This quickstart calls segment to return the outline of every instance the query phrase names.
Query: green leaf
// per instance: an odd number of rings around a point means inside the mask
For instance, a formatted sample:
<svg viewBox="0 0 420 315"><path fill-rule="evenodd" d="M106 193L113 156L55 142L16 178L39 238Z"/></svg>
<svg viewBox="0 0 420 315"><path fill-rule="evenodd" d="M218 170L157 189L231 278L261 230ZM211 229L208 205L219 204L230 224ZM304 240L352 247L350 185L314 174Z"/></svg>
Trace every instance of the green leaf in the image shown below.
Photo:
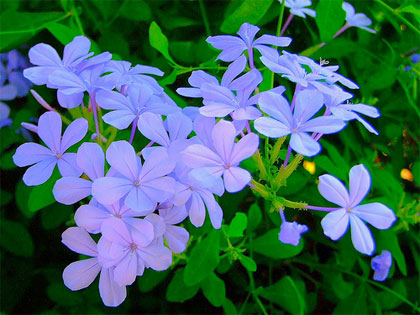
<svg viewBox="0 0 420 315"><path fill-rule="evenodd" d="M343 274L338 272L332 272L325 276L327 280L330 287L334 292L337 297L341 300L346 298L347 297L353 292L354 288L354 283L352 282L345 281L343 277Z"/></svg>
<svg viewBox="0 0 420 315"><path fill-rule="evenodd" d="M47 289L47 294L50 299L60 305L67 306L72 306L79 305L83 304L83 299L81 293L72 291L66 287L65 287L63 283L59 282L61 283L54 283L48 286Z"/></svg>
<svg viewBox="0 0 420 315"><path fill-rule="evenodd" d="M251 206L248 213L248 219L247 232L249 233L253 231L260 223L262 219L262 214L259 205L256 203L255 203L251 205Z"/></svg>
<svg viewBox="0 0 420 315"><path fill-rule="evenodd" d="M391 253L393 258L396 262L401 272L404 276L407 276L407 268L406 264L405 257L400 247L397 236L393 230L379 230L377 240L377 250L379 254L383 250L389 250Z"/></svg>
<svg viewBox="0 0 420 315"><path fill-rule="evenodd" d="M233 302L227 298L225 298L225 300L223 304L223 310L225 314L234 315L238 314L238 313L235 306Z"/></svg>
<svg viewBox="0 0 420 315"><path fill-rule="evenodd" d="M128 20L139 22L137 21L148 21L152 18L152 13L150 7L146 1L140 0L127 0L129 1L125 1L124 7L122 8L120 12L121 16Z"/></svg>
<svg viewBox="0 0 420 315"><path fill-rule="evenodd" d="M149 39L151 46L157 50L169 61L175 64L177 64L175 62L169 54L169 45L167 37L163 34L161 29L158 24L154 21L153 21L150 26L149 31Z"/></svg>
<svg viewBox="0 0 420 315"><path fill-rule="evenodd" d="M320 0L316 8L316 16L315 20L320 33L320 37L322 42L326 42L333 38L336 33L344 24L346 14L342 8L343 0Z"/></svg>
<svg viewBox="0 0 420 315"><path fill-rule="evenodd" d="M172 302L183 302L190 299L196 295L199 289L199 285L190 286L186 286L184 282L184 276L185 268L177 271L168 286L166 293L166 297L167 301Z"/></svg>
<svg viewBox="0 0 420 315"><path fill-rule="evenodd" d="M45 208L44 208L41 214L41 220L43 228L47 230L53 229L59 227L60 225L68 220L73 209L73 206L68 206L57 203L55 203Z"/></svg>
<svg viewBox="0 0 420 315"><path fill-rule="evenodd" d="M412 169L413 179L416 184L420 186L420 162L418 161L417 161L413 164Z"/></svg>
<svg viewBox="0 0 420 315"><path fill-rule="evenodd" d="M391 310L399 306L404 301L389 292L384 290L383 291L377 292L381 306L384 310ZM398 280L392 284L392 290L396 292L405 298L407 297L407 290L406 285L402 279Z"/></svg>
<svg viewBox="0 0 420 315"><path fill-rule="evenodd" d="M62 45L66 45L72 41L76 36L83 35L76 29L74 29L66 25L59 23L55 22L51 22L51 23L46 24L46 27L51 33Z"/></svg>
<svg viewBox="0 0 420 315"><path fill-rule="evenodd" d="M257 265L255 261L251 258L242 254L240 254L239 259L240 263L248 270L252 272L255 272L257 269Z"/></svg>
<svg viewBox="0 0 420 315"><path fill-rule="evenodd" d="M34 245L32 241L32 237L24 226L18 222L2 219L0 222L0 243L4 249L18 256L27 257L32 257L34 250Z"/></svg>
<svg viewBox="0 0 420 315"><path fill-rule="evenodd" d="M200 242L196 243L189 256L187 262L185 269L184 276L185 285L192 286L199 283L212 273L217 266L219 261L220 241L220 230L212 230L205 239Z"/></svg>
<svg viewBox="0 0 420 315"><path fill-rule="evenodd" d="M365 88L371 91L382 90L391 87L395 82L397 78L398 70L399 69L391 67L385 66L381 66L374 69L378 70L370 74L366 77L366 83Z"/></svg>
<svg viewBox="0 0 420 315"><path fill-rule="evenodd" d="M0 50L2 51L17 46L33 36L38 32L45 28L47 23L54 21L57 21L66 17L62 12L39 12L35 13L25 12L18 12L11 10L6 10L0 16Z"/></svg>
<svg viewBox="0 0 420 315"><path fill-rule="evenodd" d="M27 199L32 189L31 187L27 186L22 182L24 181L19 181L16 187L15 196L15 201L18 207L21 211L25 217L30 218L34 216L36 214L33 212L29 211Z"/></svg>
<svg viewBox="0 0 420 315"><path fill-rule="evenodd" d="M305 286L298 286L292 278L288 276L285 276L279 281L273 285L262 289L260 295L264 298L279 305L286 310L292 314L304 314L306 306L304 297L306 293L301 289Z"/></svg>
<svg viewBox="0 0 420 315"><path fill-rule="evenodd" d="M207 299L213 306L218 307L222 306L226 297L226 290L224 281L217 277L217 275L213 272L205 279L201 283L201 288L204 294Z"/></svg>
<svg viewBox="0 0 420 315"><path fill-rule="evenodd" d="M252 248L254 252L255 252L274 259L283 259L293 257L297 255L302 251L303 247L303 240L302 238L298 246L288 245L290 244L285 244L279 241L278 236L279 230L276 228L269 231L263 235L252 241Z"/></svg>
<svg viewBox="0 0 420 315"><path fill-rule="evenodd" d="M43 184L34 187L29 195L28 202L28 207L29 211L34 212L44 208L49 205L53 204L55 201L52 191L55 183L60 177L56 167L53 174L49 180Z"/></svg>
<svg viewBox="0 0 420 315"><path fill-rule="evenodd" d="M247 22L251 24L257 24L259 21L265 14L272 4L272 0L243 0L239 6L229 16L225 18L221 26L221 31L227 33L236 33L244 22Z"/></svg>
<svg viewBox="0 0 420 315"><path fill-rule="evenodd" d="M152 290L159 284L169 275L170 271L171 270L157 271L150 269L146 269L144 273L141 277L138 278L138 286L140 291L143 292L149 292ZM181 281L183 281L182 278Z"/></svg>
<svg viewBox="0 0 420 315"><path fill-rule="evenodd" d="M245 214L241 212L237 212L231 222L229 226L228 233L228 237L242 237L243 235L243 231L246 229L248 220L246 215Z"/></svg>
<svg viewBox="0 0 420 315"><path fill-rule="evenodd" d="M368 314L367 309L367 298L366 289L364 285L360 285L354 292L354 293L347 297L347 298L340 301L337 306L334 310L333 314L361 314Z"/></svg>

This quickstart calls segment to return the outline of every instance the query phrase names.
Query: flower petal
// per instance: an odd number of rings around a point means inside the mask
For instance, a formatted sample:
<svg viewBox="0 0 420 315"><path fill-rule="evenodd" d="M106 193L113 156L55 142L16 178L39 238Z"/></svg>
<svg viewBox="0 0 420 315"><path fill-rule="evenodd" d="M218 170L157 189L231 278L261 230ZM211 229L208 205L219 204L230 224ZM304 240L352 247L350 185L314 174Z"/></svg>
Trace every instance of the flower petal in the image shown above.
<svg viewBox="0 0 420 315"><path fill-rule="evenodd" d="M74 219L77 225L78 226L85 229L90 233L96 234L100 232L102 223L107 219L112 217L111 213L102 207L98 207L90 205L83 205L78 208L75 214Z"/></svg>
<svg viewBox="0 0 420 315"><path fill-rule="evenodd" d="M55 200L61 203L66 205L70 205L75 203L91 195L92 187L92 182L81 178L73 177L64 177L56 181L53 189L53 193Z"/></svg>
<svg viewBox="0 0 420 315"><path fill-rule="evenodd" d="M30 143L25 143L21 145L17 148L16 152L13 156L13 161L17 166L21 167L38 163L53 156L52 151L47 148L43 146L36 143L28 142Z"/></svg>
<svg viewBox="0 0 420 315"><path fill-rule="evenodd" d="M126 286L120 286L115 282L114 277L114 267L110 268L103 268L100 274L99 285L99 289L100 295L104 304L109 307L116 307L120 305L124 301L126 297Z"/></svg>
<svg viewBox="0 0 420 315"><path fill-rule="evenodd" d="M225 187L227 191L232 193L237 192L241 190L250 182L252 178L251 175L248 171L238 167L229 167L224 173L224 181Z"/></svg>
<svg viewBox="0 0 420 315"><path fill-rule="evenodd" d="M346 188L342 182L336 178L330 175L323 175L319 177L319 182L318 189L321 195L327 200L344 208L347 208L349 204L349 196Z"/></svg>
<svg viewBox="0 0 420 315"><path fill-rule="evenodd" d="M381 229L386 229L390 228L395 221L396 217L393 211L389 208L383 204L375 202L376 203L370 203L358 206L352 209L352 213L358 217L366 221L376 228Z"/></svg>
<svg viewBox="0 0 420 315"><path fill-rule="evenodd" d="M92 195L101 203L106 205L114 203L118 201L132 189L133 189L133 183L127 179L114 177L104 177L102 178L96 179L92 185Z"/></svg>
<svg viewBox="0 0 420 315"><path fill-rule="evenodd" d="M230 164L233 165L239 164L242 161L250 157L255 153L258 148L259 144L259 138L256 134L252 133L248 134L240 139L239 142L235 143L231 156L230 160Z"/></svg>
<svg viewBox="0 0 420 315"><path fill-rule="evenodd" d="M279 121L269 117L261 117L257 119L256 119L254 123L254 126L257 131L262 134L268 137L273 138L279 138L287 135L291 133L291 132L290 128L286 125L280 122Z"/></svg>
<svg viewBox="0 0 420 315"><path fill-rule="evenodd" d="M311 136L304 132L299 132L297 133L292 133L290 140L290 145L294 151L301 154L305 156L311 157L314 156L320 152L321 148L320 144L311 137Z"/></svg>
<svg viewBox="0 0 420 315"><path fill-rule="evenodd" d="M106 153L106 158L110 165L114 168L121 174L125 177L133 182L138 180L139 172L139 164L138 157L135 152L134 147L126 141L122 140L113 142L109 147Z"/></svg>
<svg viewBox="0 0 420 315"><path fill-rule="evenodd" d="M104 176L105 159L103 149L96 143L92 143L86 142L81 145L78 150L77 155L77 164L80 169L82 169L85 174L93 181L96 179Z"/></svg>
<svg viewBox="0 0 420 315"><path fill-rule="evenodd" d="M353 244L356 250L364 254L368 255L372 255L375 249L375 244L371 233L367 226L355 215L350 214L351 236Z"/></svg>
<svg viewBox="0 0 420 315"><path fill-rule="evenodd" d="M344 235L348 228L349 222L349 216L345 209L341 209L330 212L321 220L321 225L324 231L324 234L330 238L335 241L339 239Z"/></svg>
<svg viewBox="0 0 420 315"><path fill-rule="evenodd" d="M77 227L71 227L67 229L62 233L62 243L66 245L68 248L77 253L93 257L97 257L97 246L87 231L81 228Z"/></svg>
<svg viewBox="0 0 420 315"><path fill-rule="evenodd" d="M57 163L57 159L55 157L51 157L44 160L34 165L27 169L23 176L23 182L28 186L36 186L45 183L51 176Z"/></svg>
<svg viewBox="0 0 420 315"><path fill-rule="evenodd" d="M43 142L55 153L60 153L60 145L61 131L62 125L61 118L59 114L55 112L50 111L41 115L39 119L38 126L38 134Z"/></svg>
<svg viewBox="0 0 420 315"><path fill-rule="evenodd" d="M358 205L366 196L370 189L371 183L371 178L369 172L363 164L361 164L352 167L350 171L349 177L350 187L350 197L349 206L354 207Z"/></svg>
<svg viewBox="0 0 420 315"><path fill-rule="evenodd" d="M68 148L82 140L85 135L86 135L88 128L88 124L87 120L83 118L79 118L74 121L68 126L63 135L61 142L61 148L60 153L64 153Z"/></svg>
<svg viewBox="0 0 420 315"><path fill-rule="evenodd" d="M72 263L65 268L63 272L63 280L66 287L73 291L76 291L87 287L94 281L101 269L101 267L98 263L97 258L92 258L88 259L82 260Z"/></svg>

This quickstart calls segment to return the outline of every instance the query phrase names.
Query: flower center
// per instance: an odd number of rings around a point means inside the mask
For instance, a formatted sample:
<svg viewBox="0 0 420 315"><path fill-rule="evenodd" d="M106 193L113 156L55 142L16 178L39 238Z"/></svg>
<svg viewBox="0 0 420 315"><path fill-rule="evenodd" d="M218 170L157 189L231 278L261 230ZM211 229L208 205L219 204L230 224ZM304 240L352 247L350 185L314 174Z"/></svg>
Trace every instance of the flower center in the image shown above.
<svg viewBox="0 0 420 315"><path fill-rule="evenodd" d="M56 157L59 159L63 158L62 157L62 154L58 153L56 153Z"/></svg>
<svg viewBox="0 0 420 315"><path fill-rule="evenodd" d="M228 164L224 167L227 169L229 169L231 167L230 164Z"/></svg>
<svg viewBox="0 0 420 315"><path fill-rule="evenodd" d="M352 210L349 206L346 210L347 214L348 213L352 212Z"/></svg>
<svg viewBox="0 0 420 315"><path fill-rule="evenodd" d="M136 251L137 247L138 246L134 243L131 243L129 247L130 251L132 252Z"/></svg>
<svg viewBox="0 0 420 315"><path fill-rule="evenodd" d="M135 187L139 187L141 185L139 181L137 179L133 184Z"/></svg>

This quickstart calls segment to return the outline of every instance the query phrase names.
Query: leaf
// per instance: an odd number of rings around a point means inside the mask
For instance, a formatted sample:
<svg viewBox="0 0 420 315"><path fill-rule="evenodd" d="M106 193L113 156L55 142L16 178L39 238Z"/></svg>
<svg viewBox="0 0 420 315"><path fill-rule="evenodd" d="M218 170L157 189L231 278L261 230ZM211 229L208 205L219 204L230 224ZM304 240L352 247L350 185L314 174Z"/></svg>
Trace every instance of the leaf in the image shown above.
<svg viewBox="0 0 420 315"><path fill-rule="evenodd" d="M32 189L31 187L27 186L22 182L24 181L19 181L17 185L16 184L15 196L15 200L16 204L25 217L30 218L34 216L36 214L33 212L29 211L27 199Z"/></svg>
<svg viewBox="0 0 420 315"><path fill-rule="evenodd" d="M343 277L343 274L338 272L331 272L328 274L326 274L325 279L327 279L328 283L328 284L338 298L341 300L347 297L353 292L354 288L354 283L352 282L345 281Z"/></svg>
<svg viewBox="0 0 420 315"><path fill-rule="evenodd" d="M315 20L320 33L320 37L322 42L326 42L331 39L344 24L346 14L342 7L343 1L341 0L333 0L335 1L327 0L320 0L316 8L316 16Z"/></svg>
<svg viewBox="0 0 420 315"><path fill-rule="evenodd" d="M272 0L257 0L259 1L251 0L243 0L239 6L229 16L225 18L221 26L221 31L225 33L234 33L238 31L241 25L245 22L252 24L257 24L262 17L263 17L270 7L272 3Z"/></svg>
<svg viewBox="0 0 420 315"><path fill-rule="evenodd" d="M255 272L257 269L257 265L255 261L251 258L242 254L240 254L239 259L240 263L248 270L252 272Z"/></svg>
<svg viewBox="0 0 420 315"><path fill-rule="evenodd" d="M262 214L260 208L257 203L255 203L251 205L251 206L248 213L248 219L247 232L249 233L253 231L258 226L262 219Z"/></svg>
<svg viewBox="0 0 420 315"><path fill-rule="evenodd" d="M81 293L77 292L73 292L69 289L65 287L63 283L53 283L47 287L47 294L50 299L60 305L67 306L72 306L79 305L83 304L83 299Z"/></svg>
<svg viewBox="0 0 420 315"><path fill-rule="evenodd" d="M39 12L35 13L29 12L18 12L11 10L6 10L0 16L0 50L2 51L17 46L21 43L23 43L45 27L47 23L58 20L66 16L61 12Z"/></svg>
<svg viewBox="0 0 420 315"><path fill-rule="evenodd" d="M226 297L226 290L224 281L217 277L217 276L213 271L206 279L202 281L201 286L204 295L207 299L213 306L218 307L222 306Z"/></svg>
<svg viewBox="0 0 420 315"><path fill-rule="evenodd" d="M225 298L225 300L223 304L223 310L225 314L233 315L238 314L238 313L235 306L233 302L227 298Z"/></svg>
<svg viewBox="0 0 420 315"><path fill-rule="evenodd" d="M61 44L66 45L72 41L76 36L83 35L76 29L74 29L66 25L59 23L55 22L51 22L51 23L46 24L46 27L51 33Z"/></svg>
<svg viewBox="0 0 420 315"><path fill-rule="evenodd" d="M378 71L368 74L370 75L366 77L366 84L365 88L371 90L369 91L373 91L385 89L391 87L397 79L398 69L396 68L385 66L380 66L382 67L377 67Z"/></svg>
<svg viewBox="0 0 420 315"><path fill-rule="evenodd" d="M305 293L302 289L304 290L304 286L300 286L301 288L299 288L293 279L289 276L285 276L279 281L273 285L262 289L260 295L264 298L279 305L283 308L289 312L293 314L304 314L306 306L304 297Z"/></svg>
<svg viewBox="0 0 420 315"><path fill-rule="evenodd" d="M170 271L171 270L157 271L150 269L146 269L143 275L142 276L138 278L138 287L141 292L149 292L152 290L159 284L169 275ZM181 281L183 281L182 278Z"/></svg>
<svg viewBox="0 0 420 315"><path fill-rule="evenodd" d="M413 179L415 183L419 186L420 186L420 162L418 161L417 161L413 164L412 169Z"/></svg>
<svg viewBox="0 0 420 315"><path fill-rule="evenodd" d="M43 209L41 216L41 220L43 228L47 230L53 229L59 227L60 225L68 220L73 209L73 206L68 206L56 203L55 203Z"/></svg>
<svg viewBox="0 0 420 315"><path fill-rule="evenodd" d="M44 208L49 205L53 204L55 201L52 191L53 187L55 183L60 177L59 173L56 168L53 173L51 177L48 181L43 184L34 187L29 195L28 202L28 207L29 211L34 212Z"/></svg>
<svg viewBox="0 0 420 315"><path fill-rule="evenodd" d="M152 13L150 7L146 1L140 0L127 0L129 1L125 1L125 3L123 7L120 12L121 16L128 20L137 22L140 21L148 21L152 18Z"/></svg>
<svg viewBox="0 0 420 315"><path fill-rule="evenodd" d="M405 257L400 247L397 236L396 237L395 231L391 230L379 230L377 240L377 249L380 254L384 250L389 250L391 253L393 258L396 262L401 272L404 276L407 276L407 268L406 264Z"/></svg>
<svg viewBox="0 0 420 315"><path fill-rule="evenodd" d="M377 293L379 297L379 302L384 310L391 310L399 306L404 301L389 292L384 290L377 292ZM392 290L396 292L405 298L407 297L407 289L406 285L402 279L398 280L392 284Z"/></svg>
<svg viewBox="0 0 420 315"><path fill-rule="evenodd" d="M278 238L279 229L272 229L263 235L252 241L252 248L254 252L255 252L274 259L283 259L293 257L297 255L302 251L303 247L303 240L301 240L298 246L291 245L280 242Z"/></svg>
<svg viewBox="0 0 420 315"><path fill-rule="evenodd" d="M367 309L367 297L365 285L361 285L347 298L340 301L337 306L334 310L333 314L358 314L356 315L363 314L368 314Z"/></svg>
<svg viewBox="0 0 420 315"><path fill-rule="evenodd" d="M32 257L34 250L34 245L31 236L25 227L20 223L13 221L2 219L0 222L0 243L4 249L18 256L27 257Z"/></svg>
<svg viewBox="0 0 420 315"><path fill-rule="evenodd" d="M167 37L163 34L161 29L158 24L154 21L153 21L150 26L149 31L149 41L152 47L159 51L167 60L175 64L177 64L175 62L169 54L169 45Z"/></svg>
<svg viewBox="0 0 420 315"><path fill-rule="evenodd" d="M166 297L167 301L172 302L183 302L190 299L195 296L199 289L199 285L191 286L186 286L184 282L184 276L185 268L177 271L168 286L166 293Z"/></svg>
<svg viewBox="0 0 420 315"><path fill-rule="evenodd" d="M212 273L217 266L219 261L220 241L220 230L212 230L205 239L200 242L196 243L189 256L187 262L185 269L184 276L184 281L187 286L192 286L199 283Z"/></svg>
<svg viewBox="0 0 420 315"><path fill-rule="evenodd" d="M228 237L242 237L243 235L243 231L246 229L248 220L246 215L245 214L241 212L237 212L231 222L229 226L228 233Z"/></svg>

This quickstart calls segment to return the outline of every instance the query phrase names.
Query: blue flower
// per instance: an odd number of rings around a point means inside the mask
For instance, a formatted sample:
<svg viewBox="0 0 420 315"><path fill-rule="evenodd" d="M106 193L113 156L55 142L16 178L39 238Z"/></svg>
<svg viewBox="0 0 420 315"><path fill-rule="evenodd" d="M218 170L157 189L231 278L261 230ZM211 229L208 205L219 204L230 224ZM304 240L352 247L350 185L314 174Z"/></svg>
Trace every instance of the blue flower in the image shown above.
<svg viewBox="0 0 420 315"><path fill-rule="evenodd" d="M294 221L295 222L288 222L285 217L284 213L282 209L279 210L282 221L279 234L278 233L279 240L283 243L298 246L299 242L300 242L301 234L306 233L309 229L306 225L302 225Z"/></svg>
<svg viewBox="0 0 420 315"><path fill-rule="evenodd" d="M352 26L357 27L358 27L372 33L376 33L376 31L368 27L366 27L373 23L372 22L366 15L362 13L357 13L356 15L354 8L351 4L347 2L343 2L343 6L342 6L346 13L346 22L347 22L345 26L347 28Z"/></svg>
<svg viewBox="0 0 420 315"><path fill-rule="evenodd" d="M310 4L312 4L311 0L286 0L285 6L289 8L290 8L290 12L295 15L305 18L306 18L306 14L310 16L315 17L316 15L316 11L305 7L312 5ZM279 0L281 4L284 1L280 0Z"/></svg>
<svg viewBox="0 0 420 315"><path fill-rule="evenodd" d="M392 266L392 256L390 252L386 250L383 250L381 254L373 258L372 257L371 266L374 271L375 271L373 279L377 281L384 281L388 276L390 267Z"/></svg>
<svg viewBox="0 0 420 315"><path fill-rule="evenodd" d="M292 39L287 37L280 37L264 34L259 39L254 40L256 34L260 29L256 26L247 23L242 24L242 25L237 33L240 37L228 35L209 36L206 41L216 48L223 50L217 58L227 62L233 61L240 57L245 50L248 50L250 62L250 67L253 68L253 60L252 56L254 47L263 55L270 54L277 50L267 45L272 45L282 47L286 47L291 43Z"/></svg>
<svg viewBox="0 0 420 315"><path fill-rule="evenodd" d="M336 178L330 175L324 175L320 176L318 189L322 196L329 201L342 207L329 213L322 219L321 224L324 230L324 234L335 241L342 237L347 230L349 225L351 226L351 236L354 247L360 252L367 255L372 255L375 249L374 241L370 231L363 221L367 222L379 229L386 229L390 228L396 219L394 212L382 203L371 203L360 205L361 201L365 198L370 188L371 182L371 177L364 165L360 164L353 167L350 171L350 194L342 183Z"/></svg>
<svg viewBox="0 0 420 315"><path fill-rule="evenodd" d="M294 151L306 156L313 156L320 152L321 148L320 144L311 137L308 132L316 132L326 134L336 133L345 127L343 120L329 116L325 116L312 118L323 106L323 97L317 90L305 90L297 93L296 100L296 105L293 113L286 98L279 94L271 92L265 92L259 99L259 105L262 110L272 117L261 117L255 120L254 125L255 129L262 134L268 137L275 138L283 137L291 134L290 145Z"/></svg>

